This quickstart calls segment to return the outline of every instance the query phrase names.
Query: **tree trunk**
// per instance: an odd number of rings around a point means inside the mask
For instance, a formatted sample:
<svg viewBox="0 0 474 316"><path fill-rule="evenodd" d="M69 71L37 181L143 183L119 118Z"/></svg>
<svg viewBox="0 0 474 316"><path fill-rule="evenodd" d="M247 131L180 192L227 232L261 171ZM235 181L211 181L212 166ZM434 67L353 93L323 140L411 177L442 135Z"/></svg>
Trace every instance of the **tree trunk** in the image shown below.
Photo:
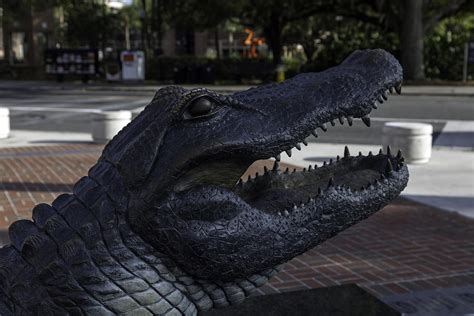
<svg viewBox="0 0 474 316"><path fill-rule="evenodd" d="M282 62L282 31L283 27L280 16L278 14L272 13L271 15L270 24L266 30L273 55L273 62L274 66L279 66Z"/></svg>
<svg viewBox="0 0 474 316"><path fill-rule="evenodd" d="M401 32L400 36L401 48L401 61L404 71L404 76L406 80L425 80L424 67L424 45L423 40L424 36L423 15L423 4L424 0L403 0L402 2L403 8Z"/></svg>
<svg viewBox="0 0 474 316"><path fill-rule="evenodd" d="M2 20L3 34L3 40L4 56L4 60L8 62L8 64L12 64L13 62L13 58L11 50L12 49L11 36L11 27L9 21L10 20L4 17L11 12L6 12L7 8L4 8L4 13L3 11L4 16Z"/></svg>
<svg viewBox="0 0 474 316"><path fill-rule="evenodd" d="M219 30L218 26L217 26L214 31L214 40L215 42L216 56L219 61L221 58L221 51L219 43Z"/></svg>

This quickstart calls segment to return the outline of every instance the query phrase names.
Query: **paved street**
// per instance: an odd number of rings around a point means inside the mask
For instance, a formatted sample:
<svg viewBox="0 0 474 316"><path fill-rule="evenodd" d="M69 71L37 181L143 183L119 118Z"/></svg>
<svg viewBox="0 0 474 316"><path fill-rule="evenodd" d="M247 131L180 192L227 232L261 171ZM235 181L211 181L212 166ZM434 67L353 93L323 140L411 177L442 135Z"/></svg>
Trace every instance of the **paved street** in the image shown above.
<svg viewBox="0 0 474 316"><path fill-rule="evenodd" d="M149 86L145 89L139 87L107 86L103 87L68 85L61 86L35 83L27 84L17 84L10 82L0 82L0 105L11 108L12 130L37 131L51 131L79 133L90 133L91 112L100 110L135 109L147 104L152 99L154 88ZM343 143L379 145L381 138L381 132L384 122L396 120L413 120L426 122L433 125L435 137L445 128L448 122L457 126L465 132L470 132L470 121L474 121L474 95L465 94L455 95L418 95L410 93L402 96L395 95L391 96L388 102L372 113L373 121L372 128L368 129L358 119L352 128L338 125L330 128L330 132L319 138L318 142L329 143ZM216 90L234 91L240 87L222 87L216 86Z"/></svg>

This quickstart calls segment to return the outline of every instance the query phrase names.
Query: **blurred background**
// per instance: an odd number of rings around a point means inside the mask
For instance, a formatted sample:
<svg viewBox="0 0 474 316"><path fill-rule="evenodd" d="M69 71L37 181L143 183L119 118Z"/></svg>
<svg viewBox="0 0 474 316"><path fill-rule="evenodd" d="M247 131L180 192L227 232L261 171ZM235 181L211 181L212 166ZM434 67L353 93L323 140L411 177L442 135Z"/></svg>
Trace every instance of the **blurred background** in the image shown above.
<svg viewBox="0 0 474 316"><path fill-rule="evenodd" d="M459 82L471 80L474 76L474 46L468 44L474 41L474 1L470 0L338 0L334 1L278 0L237 0L233 1L161 0L1 0L0 8L0 78L14 79L101 80L115 81L123 79L151 80L166 83L210 83L225 84L266 82L290 77L300 72L322 70L339 63L354 49L378 47L392 52L403 64L406 80L417 83L430 82ZM132 61L138 63L133 67L139 67L138 74L123 74L124 62L131 66Z"/></svg>

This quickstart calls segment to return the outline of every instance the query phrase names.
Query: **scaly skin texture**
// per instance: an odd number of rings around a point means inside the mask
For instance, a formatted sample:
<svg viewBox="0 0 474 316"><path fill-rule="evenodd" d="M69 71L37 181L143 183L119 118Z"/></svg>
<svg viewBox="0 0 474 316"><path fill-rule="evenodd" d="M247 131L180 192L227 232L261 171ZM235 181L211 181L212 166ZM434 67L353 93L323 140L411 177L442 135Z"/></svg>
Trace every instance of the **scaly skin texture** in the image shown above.
<svg viewBox="0 0 474 316"><path fill-rule="evenodd" d="M391 55L381 50L357 51L339 66L320 73L299 75L281 84L271 84L225 96L203 89L186 90L175 86L159 90L148 107L107 145L99 161L75 186L72 194L61 195L51 205L41 204L33 209L32 221L23 220L13 223L9 230L11 244L0 250L0 315L194 315L201 311L239 303L276 273L280 265L372 214L398 196L408 182L408 171L399 152L395 157L390 152L353 157L346 148L343 157L318 168L295 173L279 170L278 160L281 152L289 152L318 128L326 130L326 124L337 120L351 124L354 118L360 118L370 126L369 114L377 100L382 103L387 91L399 90L402 79L401 67ZM243 183L239 178L253 161L276 157L274 168Z"/></svg>

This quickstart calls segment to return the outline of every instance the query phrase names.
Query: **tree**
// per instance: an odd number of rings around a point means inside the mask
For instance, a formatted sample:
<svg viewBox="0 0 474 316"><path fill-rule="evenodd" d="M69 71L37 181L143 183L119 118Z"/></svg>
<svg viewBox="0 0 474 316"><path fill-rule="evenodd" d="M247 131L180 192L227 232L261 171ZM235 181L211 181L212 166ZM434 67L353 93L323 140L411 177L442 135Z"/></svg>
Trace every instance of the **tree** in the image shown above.
<svg viewBox="0 0 474 316"><path fill-rule="evenodd" d="M404 68L405 78L409 80L422 80L425 78L424 67L424 41L427 35L431 33L436 25L445 19L465 12L474 10L474 0L402 0L398 1L380 0L339 0L337 6L334 6L334 11L340 15L376 25L387 32L394 32L399 34L401 54L400 59Z"/></svg>

